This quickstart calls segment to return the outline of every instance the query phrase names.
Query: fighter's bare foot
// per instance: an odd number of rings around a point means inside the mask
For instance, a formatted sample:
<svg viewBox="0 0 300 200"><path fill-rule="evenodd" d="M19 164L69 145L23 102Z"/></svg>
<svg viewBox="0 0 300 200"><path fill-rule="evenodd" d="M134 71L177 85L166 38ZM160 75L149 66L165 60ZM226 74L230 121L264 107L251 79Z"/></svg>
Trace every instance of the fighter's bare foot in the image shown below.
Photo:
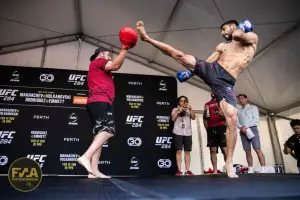
<svg viewBox="0 0 300 200"><path fill-rule="evenodd" d="M107 179L111 178L111 176L107 176L102 173L98 171L97 173L96 171L96 177L99 178Z"/></svg>
<svg viewBox="0 0 300 200"><path fill-rule="evenodd" d="M214 174L218 174L217 170L216 170L212 173Z"/></svg>
<svg viewBox="0 0 300 200"><path fill-rule="evenodd" d="M148 41L150 38L147 34L145 30L145 27L143 22L142 21L138 21L136 24L137 28L137 30L139 33L142 41Z"/></svg>
<svg viewBox="0 0 300 200"><path fill-rule="evenodd" d="M90 161L91 160L89 160L84 156L82 156L78 158L77 161L77 162L85 168L88 172L89 173L95 176L96 174L95 175L91 168Z"/></svg>
<svg viewBox="0 0 300 200"><path fill-rule="evenodd" d="M234 167L233 169L233 164L231 163L226 163L227 176L230 178L238 178L239 177L235 172Z"/></svg>
<svg viewBox="0 0 300 200"><path fill-rule="evenodd" d="M97 177L91 174L88 174L88 178L91 179L96 179Z"/></svg>

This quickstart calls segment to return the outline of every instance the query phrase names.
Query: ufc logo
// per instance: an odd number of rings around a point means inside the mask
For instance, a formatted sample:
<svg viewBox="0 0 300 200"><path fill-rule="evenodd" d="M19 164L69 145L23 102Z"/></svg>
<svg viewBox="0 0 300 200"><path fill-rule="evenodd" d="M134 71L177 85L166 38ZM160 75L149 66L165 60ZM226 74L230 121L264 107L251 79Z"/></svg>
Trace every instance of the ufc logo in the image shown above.
<svg viewBox="0 0 300 200"><path fill-rule="evenodd" d="M16 96L16 94L18 91L18 90L4 89L0 89L0 96L6 96L10 95L11 96Z"/></svg>
<svg viewBox="0 0 300 200"><path fill-rule="evenodd" d="M158 163L158 167L163 168L169 168L173 165L172 164L171 160L167 159L162 159L158 160L158 161L157 165Z"/></svg>
<svg viewBox="0 0 300 200"><path fill-rule="evenodd" d="M45 161L45 157L46 159L47 155L27 155L27 159L28 158L40 163L44 163Z"/></svg>
<svg viewBox="0 0 300 200"><path fill-rule="evenodd" d="M13 136L13 134L17 133L14 131L0 131L0 138L3 139L4 138L11 139L15 138Z"/></svg>
<svg viewBox="0 0 300 200"><path fill-rule="evenodd" d="M127 118L126 122L131 123L142 123L143 121L141 120L145 117L143 116L129 116L131 115L127 116Z"/></svg>
<svg viewBox="0 0 300 200"><path fill-rule="evenodd" d="M86 77L86 75L72 74L70 74L69 79L70 82L76 81L80 81L84 82Z"/></svg>
<svg viewBox="0 0 300 200"><path fill-rule="evenodd" d="M172 142L171 143L172 137L157 137L156 140L156 144L165 144L163 143L171 144Z"/></svg>

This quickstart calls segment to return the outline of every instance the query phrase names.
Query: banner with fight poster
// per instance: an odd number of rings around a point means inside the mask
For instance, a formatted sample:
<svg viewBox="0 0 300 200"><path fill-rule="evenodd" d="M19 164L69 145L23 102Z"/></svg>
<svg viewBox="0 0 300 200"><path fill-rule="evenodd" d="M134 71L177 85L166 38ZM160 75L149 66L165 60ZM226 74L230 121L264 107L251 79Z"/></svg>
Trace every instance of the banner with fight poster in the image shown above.
<svg viewBox="0 0 300 200"><path fill-rule="evenodd" d="M11 163L19 157L28 157L34 159L41 165L44 174L77 175L85 175L86 171L76 162L77 158L86 150L92 141L92 127L86 110L87 92L87 71L81 71L24 67L0 66L0 73L0 174L6 174ZM176 103L177 93L177 84L175 78L171 77L126 74L114 73L114 79L116 90L116 96L114 104L116 127L116 136L103 146L101 158L99 162L99 169L104 173L112 175L162 175L175 174L176 168L175 153L172 144L172 125L170 114Z"/></svg>

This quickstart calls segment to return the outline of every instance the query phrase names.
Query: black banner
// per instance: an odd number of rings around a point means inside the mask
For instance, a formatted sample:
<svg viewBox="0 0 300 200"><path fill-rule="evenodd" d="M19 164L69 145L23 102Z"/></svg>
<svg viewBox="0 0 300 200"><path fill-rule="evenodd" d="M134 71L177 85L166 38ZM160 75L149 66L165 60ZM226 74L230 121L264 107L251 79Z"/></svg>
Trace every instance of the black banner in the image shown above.
<svg viewBox="0 0 300 200"><path fill-rule="evenodd" d="M7 174L10 164L19 157L28 157L33 159L41 165L44 174L63 174L85 175L86 171L75 161L88 147L92 141L92 127L86 109L87 93L87 71L82 71L6 66L0 66L0 174ZM104 173L114 175L165 175L174 174L176 170L175 154L172 144L172 132L171 111L176 104L177 92L177 83L174 77L138 75L113 73L116 91L116 97L114 103L116 126L116 135L104 145L99 163L99 169Z"/></svg>

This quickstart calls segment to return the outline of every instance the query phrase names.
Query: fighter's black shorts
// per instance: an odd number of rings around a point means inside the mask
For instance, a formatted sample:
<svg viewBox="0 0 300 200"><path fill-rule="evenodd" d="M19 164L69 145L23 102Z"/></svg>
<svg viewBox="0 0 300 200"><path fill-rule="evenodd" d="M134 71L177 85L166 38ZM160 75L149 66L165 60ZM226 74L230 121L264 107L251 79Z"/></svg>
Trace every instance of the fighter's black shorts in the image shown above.
<svg viewBox="0 0 300 200"><path fill-rule="evenodd" d="M228 103L236 107L237 105L236 97L233 91L234 86L236 81L234 77L229 74L224 68L217 63L216 62L210 63L208 63L202 60L200 60L196 58L196 64L194 72L194 74L198 76L207 84L211 87L212 91L216 96L218 103L220 103L220 101L224 99Z"/></svg>
<svg viewBox="0 0 300 200"><path fill-rule="evenodd" d="M94 136L101 132L108 132L112 134L115 134L115 127L114 116L113 107L111 104L104 102L92 102L87 105L87 109L93 126L93 132Z"/></svg>
<svg viewBox="0 0 300 200"><path fill-rule="evenodd" d="M222 125L223 126L212 127L208 127L207 130L207 147L226 147L226 126Z"/></svg>

